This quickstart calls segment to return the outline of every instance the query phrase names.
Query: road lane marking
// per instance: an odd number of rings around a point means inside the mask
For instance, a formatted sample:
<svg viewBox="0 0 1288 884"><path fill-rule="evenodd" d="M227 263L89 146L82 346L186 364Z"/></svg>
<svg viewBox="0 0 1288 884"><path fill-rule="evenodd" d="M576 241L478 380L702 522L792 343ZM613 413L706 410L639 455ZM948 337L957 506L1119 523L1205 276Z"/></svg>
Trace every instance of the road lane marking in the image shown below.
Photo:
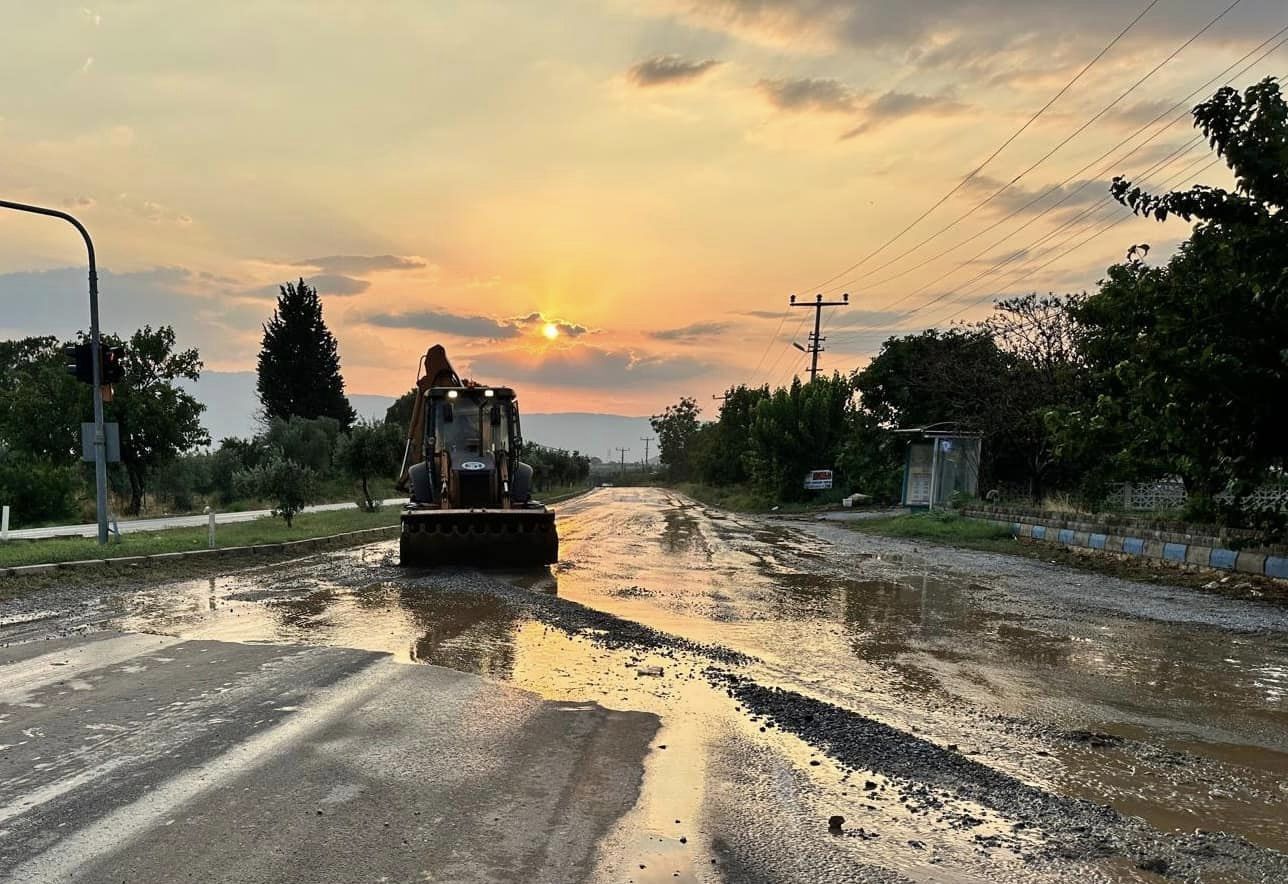
<svg viewBox="0 0 1288 884"><path fill-rule="evenodd" d="M65 837L14 869L8 880L15 882L45 882L55 880L74 880L88 864L118 849L175 816L178 809L204 792L213 791L246 774L303 741L375 695L389 681L404 676L408 668L387 658L376 658L367 667L319 691L317 696L281 723L237 745L222 754L166 780L131 803L122 806ZM104 772L101 767L73 778L77 785ZM39 793L22 798L21 812L31 810L33 797L49 800ZM0 808L0 823L5 819L4 808Z"/></svg>
<svg viewBox="0 0 1288 884"><path fill-rule="evenodd" d="M29 701L33 692L54 683L80 677L89 672L123 663L134 658L176 645L185 640L179 637L148 634L131 634L89 642L5 665L0 671L0 704L20 705Z"/></svg>

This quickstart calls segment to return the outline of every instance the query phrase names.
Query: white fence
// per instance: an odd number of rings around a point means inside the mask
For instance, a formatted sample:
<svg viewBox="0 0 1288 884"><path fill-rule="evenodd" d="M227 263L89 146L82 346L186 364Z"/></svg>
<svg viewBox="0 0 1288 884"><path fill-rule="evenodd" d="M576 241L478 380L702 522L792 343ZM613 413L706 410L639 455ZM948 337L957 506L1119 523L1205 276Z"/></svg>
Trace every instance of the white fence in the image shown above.
<svg viewBox="0 0 1288 884"><path fill-rule="evenodd" d="M1189 497L1180 478L1167 478L1150 483L1124 483L1112 493L1110 499L1120 500L1124 509L1140 511L1155 511L1181 508ZM1242 499L1244 507L1251 510L1272 509L1282 511L1288 510L1288 484L1281 483L1264 485ZM1230 493L1223 493L1217 498L1224 501L1232 500Z"/></svg>

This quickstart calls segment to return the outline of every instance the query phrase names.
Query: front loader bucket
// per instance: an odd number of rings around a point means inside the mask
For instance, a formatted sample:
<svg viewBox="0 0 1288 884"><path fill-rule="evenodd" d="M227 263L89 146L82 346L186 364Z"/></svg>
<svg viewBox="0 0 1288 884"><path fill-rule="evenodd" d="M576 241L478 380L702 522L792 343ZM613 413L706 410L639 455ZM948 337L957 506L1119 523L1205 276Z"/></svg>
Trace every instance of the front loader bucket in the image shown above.
<svg viewBox="0 0 1288 884"><path fill-rule="evenodd" d="M501 510L449 510L409 507L403 511L400 542L401 565L408 566L460 565L524 567L543 566L558 562L558 541L553 511L542 508Z"/></svg>

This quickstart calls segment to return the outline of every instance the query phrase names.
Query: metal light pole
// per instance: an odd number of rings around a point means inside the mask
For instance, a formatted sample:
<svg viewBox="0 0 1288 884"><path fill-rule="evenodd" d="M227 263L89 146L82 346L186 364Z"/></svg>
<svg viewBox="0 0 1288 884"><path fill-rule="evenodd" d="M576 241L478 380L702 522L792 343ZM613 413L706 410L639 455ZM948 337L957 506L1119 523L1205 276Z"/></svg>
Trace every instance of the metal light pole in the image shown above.
<svg viewBox="0 0 1288 884"><path fill-rule="evenodd" d="M106 462L106 440L102 391L97 273L94 248L90 235L82 223L69 213L48 208L0 200L0 208L4 208L62 219L74 226L84 239L88 256L88 268L94 423L94 438L98 542L104 546L108 541L107 483Z"/></svg>

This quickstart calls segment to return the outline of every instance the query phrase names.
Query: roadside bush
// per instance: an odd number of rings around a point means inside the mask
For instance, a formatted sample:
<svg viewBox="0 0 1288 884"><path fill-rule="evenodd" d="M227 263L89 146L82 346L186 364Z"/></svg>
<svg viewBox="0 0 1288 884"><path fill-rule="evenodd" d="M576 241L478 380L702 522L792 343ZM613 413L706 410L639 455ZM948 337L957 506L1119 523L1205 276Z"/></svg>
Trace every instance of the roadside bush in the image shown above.
<svg viewBox="0 0 1288 884"><path fill-rule="evenodd" d="M321 475L327 475L331 470L334 451L341 432L340 423L333 418L325 417L310 419L293 416L288 420L274 419L260 440L267 448L279 450L284 458L306 467Z"/></svg>
<svg viewBox="0 0 1288 884"><path fill-rule="evenodd" d="M267 451L258 440L229 437L222 440L219 448L211 455L210 472L211 493L217 496L220 503L229 504L239 496L234 482L237 474L257 467L267 457Z"/></svg>
<svg viewBox="0 0 1288 884"><path fill-rule="evenodd" d="M398 468L403 451L403 432L397 425L390 423L378 423L364 420L354 425L348 433L341 437L335 449L334 464L360 483L362 496L358 503L365 510L375 512L376 506L368 484L372 478L394 475Z"/></svg>
<svg viewBox="0 0 1288 884"><path fill-rule="evenodd" d="M314 470L282 456L280 452L273 452L261 465L235 474L234 485L239 495L250 497L259 497L271 502L273 515L283 518L288 527L292 526L294 517L307 505L315 500L317 489L317 475Z"/></svg>
<svg viewBox="0 0 1288 884"><path fill-rule="evenodd" d="M0 448L0 504L11 506L14 527L73 518L77 512L77 492L81 486L76 467L60 466L20 453Z"/></svg>
<svg viewBox="0 0 1288 884"><path fill-rule="evenodd" d="M153 482L154 496L170 502L170 509L175 512L192 511L202 505L202 500L214 492L213 477L214 454L195 454L176 458L164 464L156 473Z"/></svg>
<svg viewBox="0 0 1288 884"><path fill-rule="evenodd" d="M543 446L533 443L527 443L521 453L521 458L533 467L533 485L535 491L542 492L554 487L565 487L587 481L590 474L590 458L577 452Z"/></svg>

